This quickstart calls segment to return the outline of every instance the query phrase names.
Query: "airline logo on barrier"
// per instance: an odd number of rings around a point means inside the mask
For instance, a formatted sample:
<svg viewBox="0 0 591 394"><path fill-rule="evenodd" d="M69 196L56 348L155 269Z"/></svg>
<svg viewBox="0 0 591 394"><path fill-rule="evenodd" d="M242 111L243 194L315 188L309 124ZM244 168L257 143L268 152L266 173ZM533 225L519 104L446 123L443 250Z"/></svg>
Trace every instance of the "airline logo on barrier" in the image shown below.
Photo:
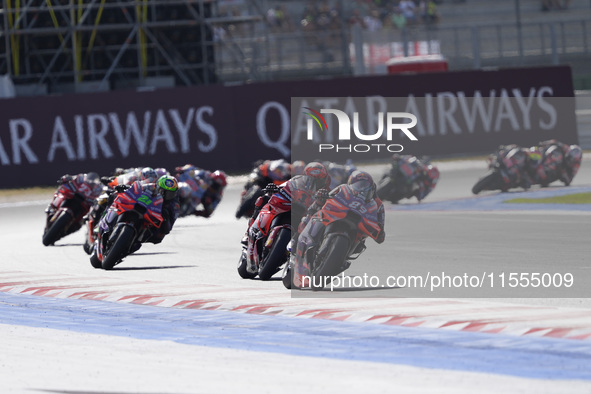
<svg viewBox="0 0 591 394"><path fill-rule="evenodd" d="M353 123L344 111L333 109L321 109L319 112L309 107L302 107L310 112L303 112L311 118L307 120L307 140L314 140L314 120L322 132L328 131L328 126L326 121L322 114L331 114L335 115L338 123L338 141L351 141L351 129L356 138L363 141L375 141L382 138L385 129L387 141L392 141L393 131L397 130L402 132L412 141L418 141L416 137L409 129L413 128L417 123L417 117L411 113L403 112L388 112L384 115L383 111L378 113L378 130L373 134L365 134L360 132L359 125L359 112L353 112ZM396 144L392 144L388 145L384 144L358 144L345 146L341 146L332 144L319 144L319 152L336 149L336 151L345 150L349 152L368 152L375 149L379 152L383 147L390 152L399 152L403 150L402 145ZM410 120L410 122L399 123L399 119Z"/></svg>

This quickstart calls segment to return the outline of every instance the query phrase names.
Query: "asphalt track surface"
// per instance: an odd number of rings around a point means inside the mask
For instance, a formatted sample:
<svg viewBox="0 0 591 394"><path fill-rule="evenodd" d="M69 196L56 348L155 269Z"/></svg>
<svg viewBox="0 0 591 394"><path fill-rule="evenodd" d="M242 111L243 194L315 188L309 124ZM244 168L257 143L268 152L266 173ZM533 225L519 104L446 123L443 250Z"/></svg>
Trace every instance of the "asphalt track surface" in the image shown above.
<svg viewBox="0 0 591 394"><path fill-rule="evenodd" d="M246 221L233 218L241 186L238 181L228 186L224 199L212 219L181 218L161 245L147 245L111 271L94 270L82 248L83 232L76 233L47 248L40 243L44 219L43 209L50 196L23 203L0 203L0 339L0 392L135 392L139 393L250 392L357 392L361 390L416 392L590 392L591 388L591 300L585 289L537 294L531 287L516 298L509 288L473 289L446 297L425 288L416 293L408 286L368 289L352 285L336 291L290 293L279 281L242 280L235 271ZM486 170L480 161L440 163L441 180L434 192L421 205L407 200L397 206L387 204L386 241L382 246L368 241L368 249L347 272L348 276L438 273L498 276L502 272L576 272L575 282L585 282L585 270L589 270L591 214L585 207L514 206L496 200L523 195L518 191L502 194L488 192L474 198L469 189ZM528 197L591 190L591 162L585 161L571 188L556 186L527 192ZM370 167L375 174L383 168Z"/></svg>

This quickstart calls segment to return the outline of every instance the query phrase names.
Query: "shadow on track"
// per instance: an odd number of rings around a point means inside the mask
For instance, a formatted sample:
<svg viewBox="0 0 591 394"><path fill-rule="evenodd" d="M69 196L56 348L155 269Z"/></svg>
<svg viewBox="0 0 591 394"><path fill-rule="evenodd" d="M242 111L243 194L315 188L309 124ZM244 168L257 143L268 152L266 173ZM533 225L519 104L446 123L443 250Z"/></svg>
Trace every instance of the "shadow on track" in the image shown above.
<svg viewBox="0 0 591 394"><path fill-rule="evenodd" d="M168 269L189 268L193 268L197 266L189 265L191 266L168 266L146 267L115 267L110 271L125 271L144 270Z"/></svg>

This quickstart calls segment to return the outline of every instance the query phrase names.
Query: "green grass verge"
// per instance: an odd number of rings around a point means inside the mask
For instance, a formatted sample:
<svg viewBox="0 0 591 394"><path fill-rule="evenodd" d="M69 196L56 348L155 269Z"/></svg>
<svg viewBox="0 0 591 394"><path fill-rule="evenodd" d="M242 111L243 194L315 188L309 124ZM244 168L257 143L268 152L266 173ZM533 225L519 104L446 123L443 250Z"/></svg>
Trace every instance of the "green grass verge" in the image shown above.
<svg viewBox="0 0 591 394"><path fill-rule="evenodd" d="M0 196L6 197L22 195L23 194L35 194L40 195L44 194L53 193L57 187L30 187L32 188L10 189L0 189Z"/></svg>
<svg viewBox="0 0 591 394"><path fill-rule="evenodd" d="M584 193L580 193L544 198L519 198L503 201L506 203L540 203L548 204L546 203L567 204L591 204L591 192Z"/></svg>

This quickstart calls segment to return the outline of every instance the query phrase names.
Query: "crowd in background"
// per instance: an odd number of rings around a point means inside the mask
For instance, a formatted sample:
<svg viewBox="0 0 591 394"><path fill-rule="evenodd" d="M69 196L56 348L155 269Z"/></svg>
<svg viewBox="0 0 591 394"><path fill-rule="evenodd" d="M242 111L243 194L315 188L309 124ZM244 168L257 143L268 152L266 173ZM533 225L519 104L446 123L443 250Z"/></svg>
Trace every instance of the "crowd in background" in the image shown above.
<svg viewBox="0 0 591 394"><path fill-rule="evenodd" d="M423 25L434 26L439 22L439 15L437 11L437 3L441 3L441 0L355 0L347 5L346 10L339 7L343 2L335 1L309 2L305 5L301 15L294 15L288 11L287 7L282 4L269 8L266 15L267 22L274 32L289 32L300 28L305 31L338 29L342 28L344 20L350 26L359 24L364 30L373 31L385 29L402 29L407 26Z"/></svg>

